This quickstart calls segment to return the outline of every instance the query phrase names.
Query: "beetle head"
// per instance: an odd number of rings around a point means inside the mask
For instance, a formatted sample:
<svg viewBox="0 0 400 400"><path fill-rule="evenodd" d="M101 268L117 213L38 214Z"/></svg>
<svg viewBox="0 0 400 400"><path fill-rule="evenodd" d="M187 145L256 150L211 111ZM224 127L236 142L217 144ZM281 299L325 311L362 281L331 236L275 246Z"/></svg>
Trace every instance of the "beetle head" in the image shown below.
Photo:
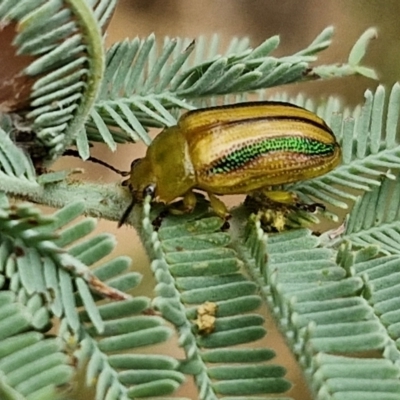
<svg viewBox="0 0 400 400"><path fill-rule="evenodd" d="M131 164L130 178L122 183L124 186L128 186L132 196L132 201L124 212L118 224L118 228L123 225L131 213L133 208L137 203L141 203L146 196L154 197L156 185L155 182L156 181L150 164L146 158L134 160Z"/></svg>
<svg viewBox="0 0 400 400"><path fill-rule="evenodd" d="M151 162L149 162L148 158L143 158L132 161L129 182L128 184L131 191L132 195L137 202L142 202L145 196L150 193L148 188L151 187L152 189L152 195L154 196L157 180L153 170Z"/></svg>

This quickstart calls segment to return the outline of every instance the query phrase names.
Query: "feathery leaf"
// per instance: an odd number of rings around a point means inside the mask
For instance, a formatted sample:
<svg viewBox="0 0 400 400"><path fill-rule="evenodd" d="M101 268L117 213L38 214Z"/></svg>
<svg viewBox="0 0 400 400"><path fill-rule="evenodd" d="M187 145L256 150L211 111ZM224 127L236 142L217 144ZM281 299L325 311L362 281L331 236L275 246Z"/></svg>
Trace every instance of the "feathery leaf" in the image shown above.
<svg viewBox="0 0 400 400"><path fill-rule="evenodd" d="M14 22L19 27L14 43L17 47L17 54L34 57L32 61L22 72L32 84L30 96L30 110L25 117L25 122L34 133L37 139L47 150L46 157L53 158L63 152L75 139L79 130L83 125L97 95L103 72L103 48L100 27L106 23L117 1L112 0L103 0L90 5L86 2L69 0L65 6L60 0L40 1L23 0L17 3L5 1L0 9L0 20L6 25Z"/></svg>
<svg viewBox="0 0 400 400"><path fill-rule="evenodd" d="M398 366L393 363L399 358L389 355L392 342L382 323L376 319L373 307L363 298L357 295L363 287L363 281L359 275L365 272L364 268L353 276L349 276L347 271L358 270L356 259L370 258L370 252L365 253L364 257L352 253L347 245L342 247L335 262L336 251L317 247L320 241L307 230L300 230L267 237L261 229L259 223L255 219L247 228L247 246L255 262L255 268L251 272L263 288L266 298L283 328L292 349L307 372L307 377L317 397L322 396L326 393L341 398L343 390L350 393L358 393L356 399L373 391L382 398L390 398L392 391L398 393L400 386L397 380ZM376 349L385 351L385 356L389 360L381 360L349 357L345 354ZM388 370L388 374L383 376L380 371L383 364ZM327 355L323 353L338 353L342 355ZM356 365L354 370L345 366ZM371 283L371 291L376 286ZM375 298L373 293L370 301Z"/></svg>
<svg viewBox="0 0 400 400"><path fill-rule="evenodd" d="M0 394L1 398L14 400L27 399L35 399L40 395L42 399L52 399L57 398L56 386L68 383L72 376L73 370L69 363L68 357L64 354L61 342L53 338L46 338L42 333L38 332L38 327L35 323L39 311L28 304L22 304L15 293L3 290L0 294L0 313L1 317L0 338L0 367L1 373ZM51 322L47 316L47 325Z"/></svg>
<svg viewBox="0 0 400 400"><path fill-rule="evenodd" d="M154 259L152 269L158 282L156 287L158 296L154 301L155 306L160 310L164 318L174 324L179 334L179 340L186 354L187 363L197 365L194 375L196 384L204 399L214 399L219 394L241 397L265 393L281 393L289 390L290 384L284 377L285 368L264 363L274 356L271 351L260 349L238 349L233 346L246 344L262 338L265 334L264 319L254 311L260 304L260 299L256 292L256 286L239 271L242 263L233 249L229 248L230 240L229 235L221 230L224 221L216 217L211 217L195 220L205 214L204 204L194 214L184 217L185 222L171 216L164 220L158 232L154 231L150 221L150 203L147 197L143 209L143 224L142 233L150 253ZM240 367L233 364L246 355L257 365ZM220 365L207 368L205 360Z"/></svg>
<svg viewBox="0 0 400 400"><path fill-rule="evenodd" d="M362 247L371 245L378 246L380 251L384 254L388 255L393 254L400 254L400 247L399 243L400 233L400 187L397 180L391 180L386 177L384 177L380 186L358 198L351 212L348 217L344 233L339 237L334 240L329 240L329 244L333 245L343 241L350 241L355 245ZM329 231L324 237L329 238Z"/></svg>

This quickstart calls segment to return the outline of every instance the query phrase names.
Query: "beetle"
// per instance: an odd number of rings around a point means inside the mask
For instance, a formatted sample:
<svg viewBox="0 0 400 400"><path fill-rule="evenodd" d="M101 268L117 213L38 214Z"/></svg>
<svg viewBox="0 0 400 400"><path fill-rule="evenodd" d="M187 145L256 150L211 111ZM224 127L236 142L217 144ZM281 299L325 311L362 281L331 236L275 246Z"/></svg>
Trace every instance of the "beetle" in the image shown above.
<svg viewBox="0 0 400 400"><path fill-rule="evenodd" d="M144 196L150 193L155 201L169 204L179 197L183 197L184 210L190 212L195 206L197 200L192 190L197 189L207 192L212 207L216 214L224 218L229 216L226 205L215 196L230 194L249 194L263 190L270 198L285 201L293 197L288 197L282 192L267 192L270 186L286 184L317 177L330 171L341 162L341 150L332 131L323 120L310 111L290 103L267 101L264 102L250 102L219 106L190 111L181 116L176 125L163 130L150 145L144 158L136 160L132 163L129 179L123 183L129 187L132 197L132 201L119 222L119 227L125 222L135 204L143 201Z"/></svg>

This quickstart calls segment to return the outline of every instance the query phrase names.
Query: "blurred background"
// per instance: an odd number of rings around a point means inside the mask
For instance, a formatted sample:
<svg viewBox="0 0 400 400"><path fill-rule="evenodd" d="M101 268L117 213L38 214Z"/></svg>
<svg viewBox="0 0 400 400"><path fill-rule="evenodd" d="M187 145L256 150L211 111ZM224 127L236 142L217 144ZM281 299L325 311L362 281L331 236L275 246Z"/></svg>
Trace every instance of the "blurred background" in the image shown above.
<svg viewBox="0 0 400 400"><path fill-rule="evenodd" d="M389 87L399 79L400 63L400 26L398 19L400 12L400 2L396 0L361 0L357 1L339 0L279 0L199 0L195 1L181 0L119 0L117 9L108 29L107 46L126 38L144 37L154 32L160 42L164 36L196 38L201 35L209 36L218 32L224 45L233 37L249 37L254 48L268 37L279 34L281 38L281 45L274 55L288 55L305 47L327 26L333 25L336 30L333 46L322 54L319 63L345 62L352 46L362 33L371 26L378 28L378 38L370 44L363 64L374 67L380 76L379 82ZM293 94L304 93L318 101L332 95L340 96L346 105L354 105L363 101L363 93L367 88L374 89L379 83L362 77L352 77L322 82L311 82L276 88ZM115 222L99 221L99 229L116 234L119 241L117 254L129 254L133 259L133 268L143 273L144 277L141 287L135 294L153 295L152 291L154 286L146 257L132 228L124 227L117 231ZM306 400L311 398L293 359L279 334L273 329L271 318L267 315L268 334L264 345L276 348L279 355L273 362L281 363L288 368L288 378L296 384L288 395L297 400ZM144 154L145 148L141 144L121 146L115 154L98 145L92 154L126 171L132 160ZM58 163L59 168L74 166L83 167L91 180L114 182L121 178L100 166L66 158ZM73 398L92 399L94 394L79 385ZM190 381L178 394L197 399ZM177 348L175 355L181 354Z"/></svg>

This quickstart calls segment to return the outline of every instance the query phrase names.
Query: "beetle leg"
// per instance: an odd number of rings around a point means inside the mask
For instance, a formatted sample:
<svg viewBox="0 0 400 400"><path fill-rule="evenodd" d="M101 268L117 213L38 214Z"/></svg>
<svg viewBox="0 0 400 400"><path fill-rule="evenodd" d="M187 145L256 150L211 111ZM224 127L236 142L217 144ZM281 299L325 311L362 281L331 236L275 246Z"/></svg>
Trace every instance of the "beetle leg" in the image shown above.
<svg viewBox="0 0 400 400"><path fill-rule="evenodd" d="M325 210L325 206L323 204L319 203L306 204L300 201L299 200L296 194L290 192L284 191L273 191L263 190L262 192L268 199L281 204L288 206L293 206L298 209L308 212L313 213L319 208L320 209Z"/></svg>
<svg viewBox="0 0 400 400"><path fill-rule="evenodd" d="M154 229L157 232L160 228L164 218L168 215L170 211L169 210L168 208L164 208L151 222Z"/></svg>
<svg viewBox="0 0 400 400"><path fill-rule="evenodd" d="M211 206L216 214L221 218L226 220L230 218L230 215L227 209L225 204L218 198L213 194L209 192L207 192L211 205Z"/></svg>
<svg viewBox="0 0 400 400"><path fill-rule="evenodd" d="M285 191L270 191L265 189L262 192L267 198L277 203L279 203L287 205L293 205L297 204L298 200L297 196L293 193Z"/></svg>
<svg viewBox="0 0 400 400"><path fill-rule="evenodd" d="M172 215L180 215L188 213L191 213L194 209L196 205L197 201L196 197L193 191L189 190L190 191L186 192L183 198L183 206L182 208L180 204L178 209L175 203L168 207L169 211Z"/></svg>
<svg viewBox="0 0 400 400"><path fill-rule="evenodd" d="M191 190L189 190L184 196L183 200L184 208L185 212L188 212L189 213L193 211L196 205L197 201L197 199L193 191Z"/></svg>

